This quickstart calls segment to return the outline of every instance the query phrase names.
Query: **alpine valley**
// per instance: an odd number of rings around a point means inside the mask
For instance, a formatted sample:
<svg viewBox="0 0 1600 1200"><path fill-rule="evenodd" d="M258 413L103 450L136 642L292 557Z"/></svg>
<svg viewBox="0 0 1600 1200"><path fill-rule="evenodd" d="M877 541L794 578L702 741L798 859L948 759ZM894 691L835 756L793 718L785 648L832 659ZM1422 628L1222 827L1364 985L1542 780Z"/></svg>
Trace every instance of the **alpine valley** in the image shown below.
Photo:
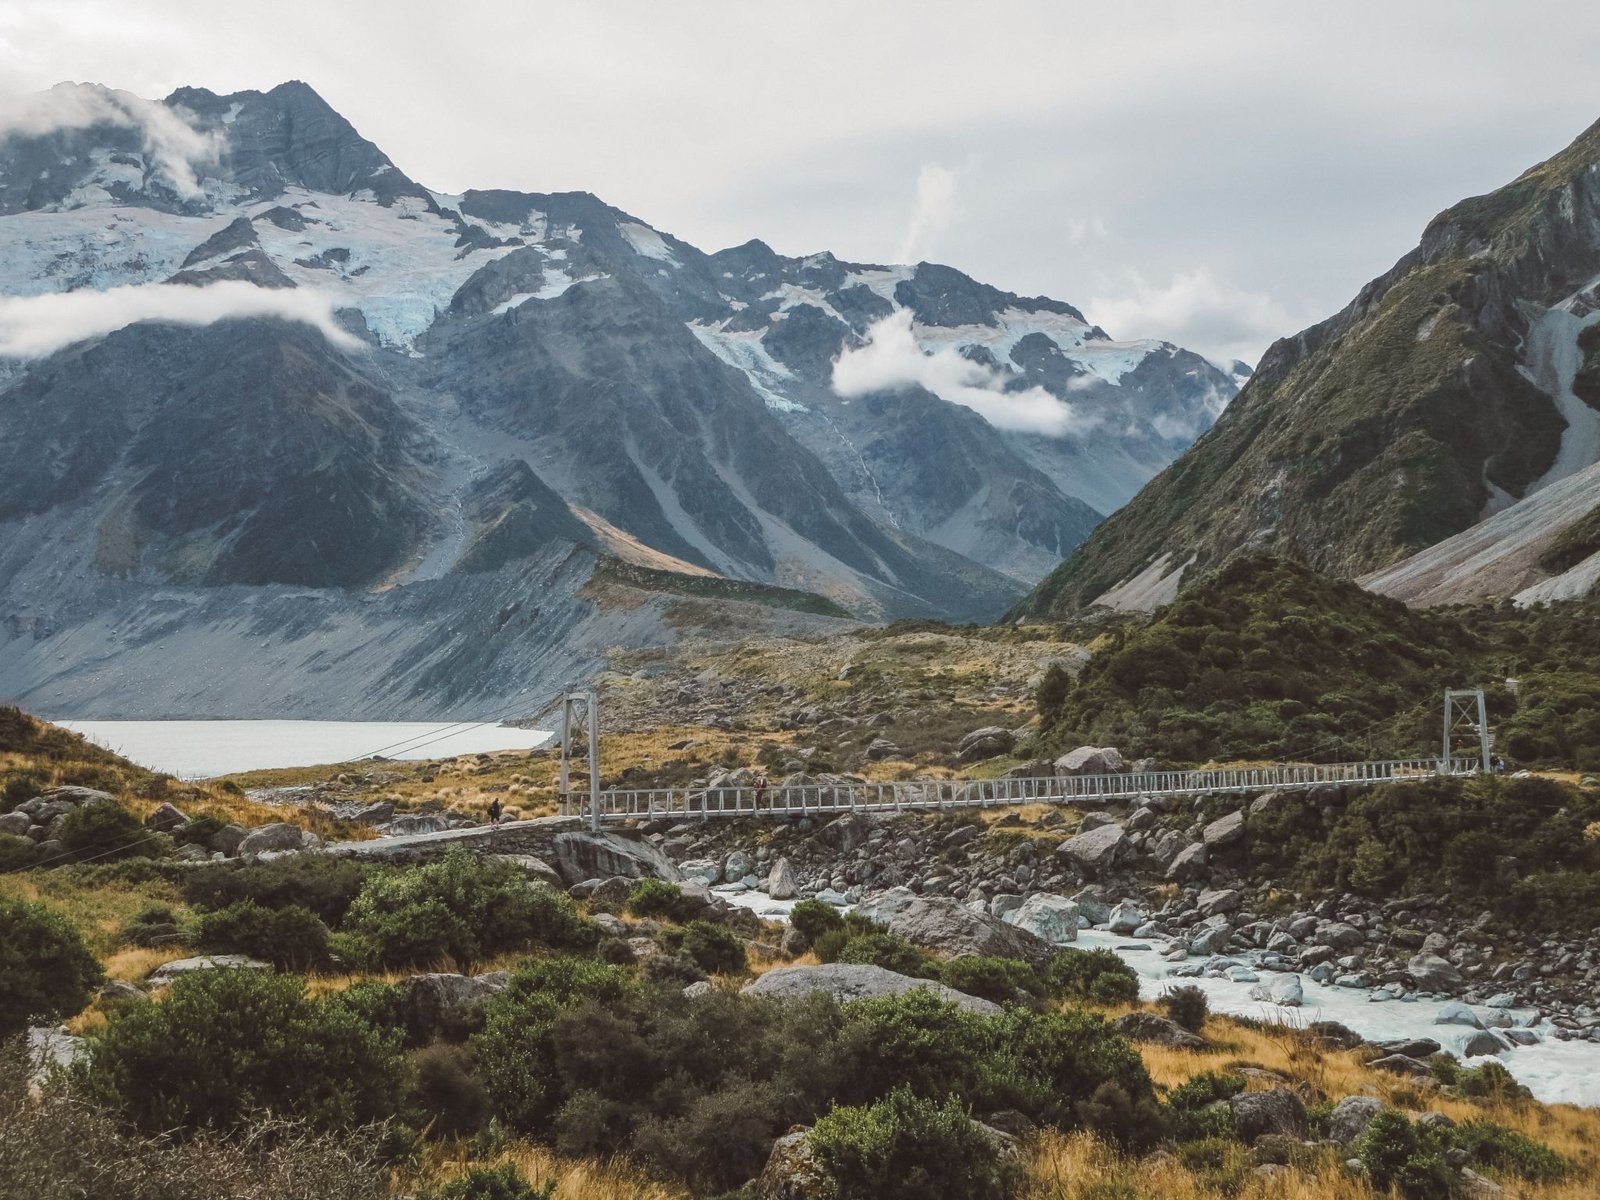
<svg viewBox="0 0 1600 1200"><path fill-rule="evenodd" d="M886 266L780 255L758 240L709 255L585 193L432 192L411 179L302 82L260 93L180 89L158 104L93 85L62 84L42 101L88 115L16 131L0 143L0 286L12 306L89 293L128 315L47 352L14 344L0 363L0 692L47 712L229 716L480 712L578 677L607 646L666 644L696 621L824 629L844 618L995 619L1214 422L1242 378L1164 341L1116 341L1067 302L1007 294L943 265ZM892 335L914 339L911 374L836 391L835 362ZM1055 424L1011 421L924 387L915 368L930 362L958 381L961 396L1045 407ZM216 307L204 320L139 307L158 292L164 305ZM336 314L337 328L295 317L300 299Z"/></svg>

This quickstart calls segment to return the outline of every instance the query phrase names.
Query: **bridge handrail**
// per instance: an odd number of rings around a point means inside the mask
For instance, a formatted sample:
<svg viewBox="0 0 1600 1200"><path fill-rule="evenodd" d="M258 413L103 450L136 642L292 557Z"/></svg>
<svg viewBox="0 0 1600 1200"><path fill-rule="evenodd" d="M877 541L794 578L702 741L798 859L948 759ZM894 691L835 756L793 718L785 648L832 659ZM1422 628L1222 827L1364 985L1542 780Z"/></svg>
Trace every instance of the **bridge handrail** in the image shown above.
<svg viewBox="0 0 1600 1200"><path fill-rule="evenodd" d="M902 811L908 809L987 807L1038 802L1051 803L1150 796L1311 788L1330 783L1414 782L1443 775L1468 777L1481 771L1481 760L1470 758L1417 758L1331 764L1278 764L1270 766L980 780L938 779L891 782L812 783L762 788L747 786L608 790L600 793L600 822L676 816L703 818L745 815L802 815L818 812L857 811ZM574 792L568 811L588 813L587 797Z"/></svg>

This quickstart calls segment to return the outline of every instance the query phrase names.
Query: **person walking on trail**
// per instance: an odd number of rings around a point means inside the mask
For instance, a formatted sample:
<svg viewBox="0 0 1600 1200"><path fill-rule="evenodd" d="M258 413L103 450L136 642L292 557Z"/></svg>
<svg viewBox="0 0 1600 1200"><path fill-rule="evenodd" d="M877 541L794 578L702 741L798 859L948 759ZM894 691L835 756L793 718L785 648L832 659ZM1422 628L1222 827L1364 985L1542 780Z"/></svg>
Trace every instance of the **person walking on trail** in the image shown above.
<svg viewBox="0 0 1600 1200"><path fill-rule="evenodd" d="M491 802L488 808L488 814L490 819L491 825L497 826L501 823L502 811L501 802L497 796Z"/></svg>

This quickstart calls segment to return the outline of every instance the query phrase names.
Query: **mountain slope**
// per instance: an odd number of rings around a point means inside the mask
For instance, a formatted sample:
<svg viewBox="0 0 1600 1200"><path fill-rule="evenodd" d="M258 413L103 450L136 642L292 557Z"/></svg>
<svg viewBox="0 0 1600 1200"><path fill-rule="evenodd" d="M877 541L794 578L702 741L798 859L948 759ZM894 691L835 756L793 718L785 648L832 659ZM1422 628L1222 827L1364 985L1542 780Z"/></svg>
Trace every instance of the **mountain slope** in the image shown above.
<svg viewBox="0 0 1600 1200"><path fill-rule="evenodd" d="M1010 295L942 266L887 267L778 256L759 242L709 255L586 193L430 192L403 172L303 83L227 95L184 87L159 104L91 85L62 85L45 104L80 116L49 131L0 139L0 280L9 300L0 353L0 632L0 687L41 704L126 704L114 674L151 671L180 611L188 661L309 636L308 612L324 606L347 679L310 678L315 696L394 701L398 678L430 680L439 695L494 695L500 675L479 652L527 665L587 618L582 582L556 587L551 565L617 555L642 567L815 593L856 616L992 620L1211 419L1233 393L1232 377L1167 343L1113 342L1067 303ZM410 666L380 668L359 642L424 614L442 630L472 628L483 603L502 611L510 578L547 592L526 653L389 642L412 653ZM834 389L835 359L881 350L886 320L903 321L909 339L896 372L845 395ZM1048 409L1056 424L1018 430L1002 419L1018 403ZM326 671L298 649L276 656L270 670ZM927 366L961 376L962 393L943 386Z"/></svg>
<svg viewBox="0 0 1600 1200"><path fill-rule="evenodd" d="M1271 549L1335 574L1354 575L1385 568L1600 460L1600 413L1578 395L1600 371L1593 329L1600 316L1600 130L1596 125L1561 153L1494 193L1459 203L1430 223L1418 248L1365 288L1342 313L1274 346L1216 425L1038 587L1023 608L1034 613L1065 612L1092 603L1144 606L1170 598L1183 576L1247 549Z"/></svg>

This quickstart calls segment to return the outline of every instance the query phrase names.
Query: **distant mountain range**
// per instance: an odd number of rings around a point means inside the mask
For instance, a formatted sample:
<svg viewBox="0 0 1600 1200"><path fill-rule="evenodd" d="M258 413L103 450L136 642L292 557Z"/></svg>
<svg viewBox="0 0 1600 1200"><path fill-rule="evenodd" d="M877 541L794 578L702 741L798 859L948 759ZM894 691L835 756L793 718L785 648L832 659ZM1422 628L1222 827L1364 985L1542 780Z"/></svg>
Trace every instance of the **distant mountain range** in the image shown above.
<svg viewBox="0 0 1600 1200"><path fill-rule="evenodd" d="M303 83L260 93L181 89L158 104L92 85L61 85L0 143L0 361L0 692L46 712L241 715L280 711L432 714L535 690L528 673L578 670L596 637L664 638L671 630L607 626L585 581L609 557L673 575L811 592L860 617L995 618L1218 417L1238 389L1235 376L1168 342L1116 342L1067 303L1000 292L943 265L885 266L780 256L759 241L709 255L585 193L431 192L411 179ZM442 634L516 643L465 655ZM508 605L524 628L505 637Z"/></svg>
<svg viewBox="0 0 1600 1200"><path fill-rule="evenodd" d="M1507 596L1526 603L1586 594L1600 575L1600 124L1559 153L1495 192L1459 203L1430 222L1419 245L1333 317L1269 348L1256 373L1210 431L1087 539L1020 607L1021 612L1052 616L1096 605L1140 609L1169 601L1183 583L1243 551L1272 550L1410 602L1428 604Z"/></svg>

